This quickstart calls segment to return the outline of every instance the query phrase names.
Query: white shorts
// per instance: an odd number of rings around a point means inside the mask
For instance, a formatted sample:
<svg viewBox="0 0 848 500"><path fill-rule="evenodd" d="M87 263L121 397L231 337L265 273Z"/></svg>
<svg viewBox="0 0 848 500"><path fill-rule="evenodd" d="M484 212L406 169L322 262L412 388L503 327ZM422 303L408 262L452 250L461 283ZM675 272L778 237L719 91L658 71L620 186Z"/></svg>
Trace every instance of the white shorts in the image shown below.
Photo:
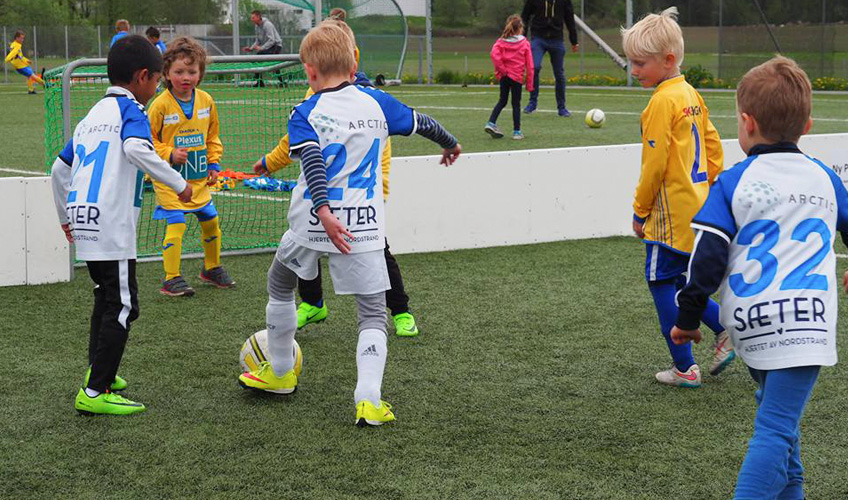
<svg viewBox="0 0 848 500"><path fill-rule="evenodd" d="M384 250L378 250L367 252L351 254L341 254L329 253L304 247L298 244L288 236L288 231L282 238L276 253L276 259L304 280L312 280L317 277L319 269L319 259L323 256L328 255L330 273L336 294L354 294L369 295L386 291L391 288L385 258Z"/></svg>

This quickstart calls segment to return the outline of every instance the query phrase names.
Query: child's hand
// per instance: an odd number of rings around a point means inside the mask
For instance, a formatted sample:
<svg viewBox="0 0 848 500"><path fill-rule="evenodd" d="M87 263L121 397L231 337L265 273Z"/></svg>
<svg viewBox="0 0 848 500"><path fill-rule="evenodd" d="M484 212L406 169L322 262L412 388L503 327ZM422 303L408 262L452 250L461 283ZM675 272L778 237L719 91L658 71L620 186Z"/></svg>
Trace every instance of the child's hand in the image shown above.
<svg viewBox="0 0 848 500"><path fill-rule="evenodd" d="M331 211L328 205L323 205L318 209L317 214L328 236L339 251L343 254L349 254L351 249L351 244L343 237L346 236L352 240L354 237L335 215Z"/></svg>
<svg viewBox="0 0 848 500"><path fill-rule="evenodd" d="M632 225L635 235L640 238L640 239L645 237L644 230L643 231L644 224L634 220Z"/></svg>
<svg viewBox="0 0 848 500"><path fill-rule="evenodd" d="M73 235L70 226L66 223L67 224L62 224L61 227L64 233L66 238L69 243L74 243ZM846 279L848 279L848 273L846 273Z"/></svg>
<svg viewBox="0 0 848 500"><path fill-rule="evenodd" d="M677 345L681 345L686 343L690 341L694 341L695 343L699 343L702 337L699 329L691 330L683 330L674 325L670 333L670 336L673 342Z"/></svg>
<svg viewBox="0 0 848 500"><path fill-rule="evenodd" d="M216 170L208 170L207 181L207 186L214 186L217 182L218 177L220 173Z"/></svg>
<svg viewBox="0 0 848 500"><path fill-rule="evenodd" d="M262 158L261 158L255 162L253 166L253 171L258 175L264 176L268 174L269 173L267 168L264 164L263 166Z"/></svg>
<svg viewBox="0 0 848 500"><path fill-rule="evenodd" d="M170 157L170 164L182 164L186 163L188 156L188 150L184 148L176 148L171 152Z"/></svg>
<svg viewBox="0 0 848 500"><path fill-rule="evenodd" d="M447 166L445 167L452 165L460 155L461 151L461 146L458 142L452 149L443 149L442 156L440 164Z"/></svg>
<svg viewBox="0 0 848 500"><path fill-rule="evenodd" d="M179 200L184 203L187 203L191 201L193 193L191 186L191 185L187 184L185 189L180 193L178 195Z"/></svg>

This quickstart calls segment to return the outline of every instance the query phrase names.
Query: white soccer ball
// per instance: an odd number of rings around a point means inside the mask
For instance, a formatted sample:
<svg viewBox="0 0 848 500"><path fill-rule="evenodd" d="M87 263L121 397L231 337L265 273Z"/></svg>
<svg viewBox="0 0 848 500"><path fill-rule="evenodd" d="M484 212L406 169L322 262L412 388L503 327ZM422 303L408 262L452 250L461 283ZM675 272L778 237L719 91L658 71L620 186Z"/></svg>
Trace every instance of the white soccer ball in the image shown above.
<svg viewBox="0 0 848 500"><path fill-rule="evenodd" d="M595 108L590 110L586 113L585 120L584 120L586 125L591 128L598 128L602 127L605 121L605 115L603 111L599 109Z"/></svg>
<svg viewBox="0 0 848 500"><path fill-rule="evenodd" d="M267 329L263 329L250 336L244 343L241 349L239 359L241 368L244 372L256 370L261 362L268 361L268 334ZM298 375L301 371L302 357L300 354L300 348L296 340L293 340L293 347L296 358L296 363L295 370Z"/></svg>

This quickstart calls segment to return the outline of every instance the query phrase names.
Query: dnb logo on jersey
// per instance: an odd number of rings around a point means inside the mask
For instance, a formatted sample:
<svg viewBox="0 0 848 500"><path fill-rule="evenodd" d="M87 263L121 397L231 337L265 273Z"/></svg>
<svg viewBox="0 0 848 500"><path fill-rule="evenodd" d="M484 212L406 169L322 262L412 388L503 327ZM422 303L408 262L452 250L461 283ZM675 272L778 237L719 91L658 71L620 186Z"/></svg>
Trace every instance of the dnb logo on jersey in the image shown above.
<svg viewBox="0 0 848 500"><path fill-rule="evenodd" d="M208 171L207 150L205 149L194 151L189 151L186 163L173 165L174 168L180 172L184 179L189 180L203 179L207 177ZM175 137L175 146L178 148L190 148L201 147L205 145L203 134L189 134L187 135L180 135Z"/></svg>

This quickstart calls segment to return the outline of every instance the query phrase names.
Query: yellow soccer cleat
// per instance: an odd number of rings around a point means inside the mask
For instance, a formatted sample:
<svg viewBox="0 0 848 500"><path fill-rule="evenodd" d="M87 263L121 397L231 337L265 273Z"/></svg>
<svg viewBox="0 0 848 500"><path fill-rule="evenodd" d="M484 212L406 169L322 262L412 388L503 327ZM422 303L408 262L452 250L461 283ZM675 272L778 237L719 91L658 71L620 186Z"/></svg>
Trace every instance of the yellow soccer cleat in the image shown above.
<svg viewBox="0 0 848 500"><path fill-rule="evenodd" d="M361 400L356 405L356 425L362 427L367 425L378 426L396 420L389 403L381 400L378 407L374 406L369 400Z"/></svg>
<svg viewBox="0 0 848 500"><path fill-rule="evenodd" d="M239 376L239 384L243 387L248 389L257 390L279 394L290 394L296 391L297 387L297 376L293 368L280 377L275 374L270 363L266 361L261 363L257 369L249 372L246 372Z"/></svg>

